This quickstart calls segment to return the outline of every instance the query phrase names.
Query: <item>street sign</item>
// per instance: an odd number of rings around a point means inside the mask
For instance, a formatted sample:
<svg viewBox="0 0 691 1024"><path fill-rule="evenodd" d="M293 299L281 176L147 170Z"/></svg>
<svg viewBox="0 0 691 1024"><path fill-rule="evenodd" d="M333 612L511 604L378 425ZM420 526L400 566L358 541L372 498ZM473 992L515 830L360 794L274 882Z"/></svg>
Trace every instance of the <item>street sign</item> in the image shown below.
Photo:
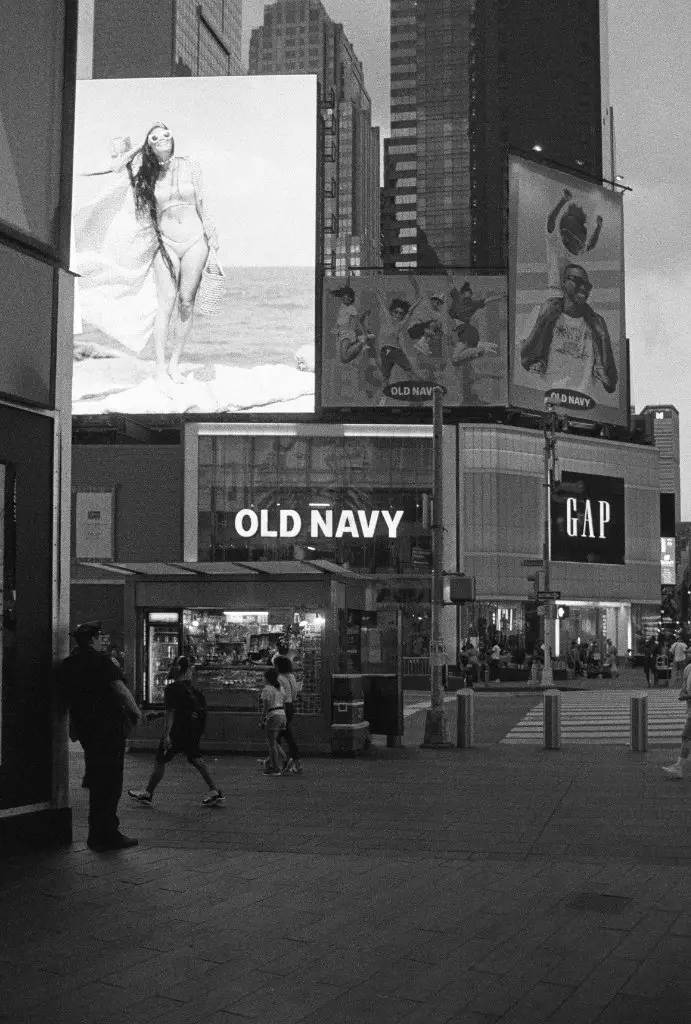
<svg viewBox="0 0 691 1024"><path fill-rule="evenodd" d="M522 566L525 567L542 568L544 564L544 560L541 558L529 558L522 560Z"/></svg>
<svg viewBox="0 0 691 1024"><path fill-rule="evenodd" d="M559 600L561 597L561 591L538 591L537 597L539 601L555 600Z"/></svg>

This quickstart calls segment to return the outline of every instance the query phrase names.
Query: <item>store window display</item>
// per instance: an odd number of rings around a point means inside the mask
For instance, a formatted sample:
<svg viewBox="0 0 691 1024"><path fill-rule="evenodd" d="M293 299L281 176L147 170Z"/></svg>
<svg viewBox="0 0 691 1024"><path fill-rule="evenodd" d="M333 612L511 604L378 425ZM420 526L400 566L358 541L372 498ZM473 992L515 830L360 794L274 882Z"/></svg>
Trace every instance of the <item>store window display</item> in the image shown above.
<svg viewBox="0 0 691 1024"><path fill-rule="evenodd" d="M291 608L253 611L228 611L216 609L186 609L179 612L149 612L147 618L148 651L146 660L148 667L147 702L154 705L161 702L171 666L180 653L186 655L196 667L196 685L203 691L210 709L219 708L255 711L264 682L264 674L277 654L291 658L294 673L303 686L299 699L301 713L318 713L321 708L322 649L325 620L324 614Z"/></svg>

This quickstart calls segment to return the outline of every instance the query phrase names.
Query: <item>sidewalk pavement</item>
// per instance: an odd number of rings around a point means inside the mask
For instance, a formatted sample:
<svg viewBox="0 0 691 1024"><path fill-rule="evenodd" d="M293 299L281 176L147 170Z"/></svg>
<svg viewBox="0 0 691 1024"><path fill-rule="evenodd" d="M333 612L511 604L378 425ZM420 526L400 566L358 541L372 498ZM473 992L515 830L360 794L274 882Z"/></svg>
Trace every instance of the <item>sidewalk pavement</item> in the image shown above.
<svg viewBox="0 0 691 1024"><path fill-rule="evenodd" d="M685 902L691 895L691 781L664 778L658 766L671 760L669 749L637 754L615 747L568 747L560 751L498 745L508 720L535 701L535 695L478 695L477 746L469 750L421 751L424 710L407 719L404 749L377 747L366 759L307 759L303 776L263 777L254 757L210 758L212 772L228 796L224 807L201 808L201 779L181 760L170 767L151 808L121 802L122 830L141 839L138 849L96 856L84 846L86 793L80 789L81 755L73 756L75 842L69 850L16 856L1 862L3 939L0 943L0 1021L16 1024L106 1024L163 1021L167 1024L535 1024L681 1024L691 1018L691 912ZM136 753L127 757L126 788L146 780L151 755ZM454 704L447 705L454 736Z"/></svg>

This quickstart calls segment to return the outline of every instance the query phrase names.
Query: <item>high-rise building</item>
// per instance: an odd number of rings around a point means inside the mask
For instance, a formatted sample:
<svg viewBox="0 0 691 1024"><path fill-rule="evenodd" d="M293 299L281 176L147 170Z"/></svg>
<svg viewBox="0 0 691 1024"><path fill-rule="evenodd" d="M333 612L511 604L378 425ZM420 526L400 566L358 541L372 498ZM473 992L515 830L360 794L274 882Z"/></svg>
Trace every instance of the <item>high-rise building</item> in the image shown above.
<svg viewBox="0 0 691 1024"><path fill-rule="evenodd" d="M600 178L603 166L601 64L601 0L582 0L577 17L565 22L563 0L391 0L391 134L385 171L384 262L387 269L440 268L453 266L504 267L507 260L507 158L509 149L541 153L543 158L573 171Z"/></svg>
<svg viewBox="0 0 691 1024"><path fill-rule="evenodd" d="M651 436L660 456L660 487L662 536L675 536L675 528L680 519L680 497L681 493L680 474L680 456L679 411L672 405L650 405L644 407L634 419L634 426L638 426Z"/></svg>
<svg viewBox="0 0 691 1024"><path fill-rule="evenodd" d="M323 153L323 231L322 260L327 272L340 274L357 273L360 267L380 267L379 129L371 125L371 101L365 85L363 68L341 25L331 20L320 0L279 0L264 7L264 25L252 30L249 57L249 74L315 74L318 78L325 129Z"/></svg>
<svg viewBox="0 0 691 1024"><path fill-rule="evenodd" d="M245 73L241 60L242 32L242 0L146 0L88 0L80 5L80 45L81 55L79 76L83 78L120 78L235 75ZM84 37L87 25L92 28L92 47Z"/></svg>

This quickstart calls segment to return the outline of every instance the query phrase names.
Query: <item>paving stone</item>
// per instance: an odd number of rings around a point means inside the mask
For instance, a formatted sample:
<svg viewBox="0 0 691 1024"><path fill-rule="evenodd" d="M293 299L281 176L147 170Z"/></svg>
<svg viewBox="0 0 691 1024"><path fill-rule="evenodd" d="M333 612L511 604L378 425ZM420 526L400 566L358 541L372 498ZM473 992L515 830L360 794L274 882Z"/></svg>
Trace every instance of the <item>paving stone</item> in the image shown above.
<svg viewBox="0 0 691 1024"><path fill-rule="evenodd" d="M686 938L674 935L662 938L640 966L632 962L634 968L623 989L624 994L657 998L672 993L686 996L691 1008L691 974L689 970L689 944Z"/></svg>
<svg viewBox="0 0 691 1024"><path fill-rule="evenodd" d="M635 964L629 960L608 957L598 965L548 1019L548 1024L592 1024L601 1012L622 989L635 968Z"/></svg>

